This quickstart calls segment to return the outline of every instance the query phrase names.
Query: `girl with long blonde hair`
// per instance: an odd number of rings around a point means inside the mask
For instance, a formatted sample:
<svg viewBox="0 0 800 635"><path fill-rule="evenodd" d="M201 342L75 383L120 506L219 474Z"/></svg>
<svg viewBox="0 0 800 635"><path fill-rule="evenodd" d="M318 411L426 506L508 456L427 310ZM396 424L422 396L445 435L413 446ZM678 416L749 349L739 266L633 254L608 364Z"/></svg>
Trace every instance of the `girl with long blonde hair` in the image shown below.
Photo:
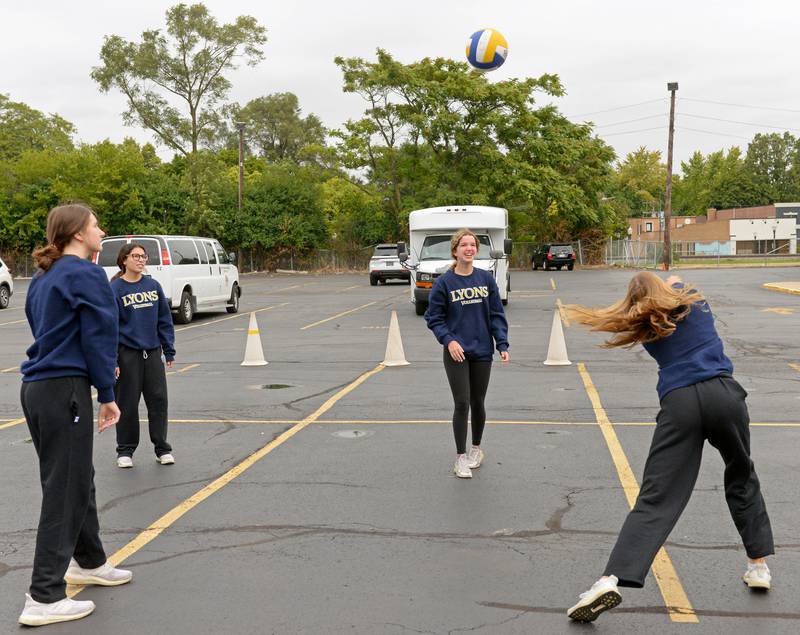
<svg viewBox="0 0 800 635"><path fill-rule="evenodd" d="M631 347L640 343L659 365L658 391L660 407L638 498L624 523L603 575L566 614L576 621L593 621L599 614L621 602L618 586L641 588L656 554L666 540L689 500L699 471L704 443L707 439L720 453L725 463L724 486L729 509L746 551L748 562L742 581L752 589L770 589L771 575L764 557L775 553L771 526L750 453L749 417L745 399L748 393L733 379L733 365L725 354L708 304L701 293L672 276L665 282L653 272L640 272L633 277L624 298L608 307L598 309L573 304L566 307L569 318L594 330L612 334L603 347Z"/></svg>

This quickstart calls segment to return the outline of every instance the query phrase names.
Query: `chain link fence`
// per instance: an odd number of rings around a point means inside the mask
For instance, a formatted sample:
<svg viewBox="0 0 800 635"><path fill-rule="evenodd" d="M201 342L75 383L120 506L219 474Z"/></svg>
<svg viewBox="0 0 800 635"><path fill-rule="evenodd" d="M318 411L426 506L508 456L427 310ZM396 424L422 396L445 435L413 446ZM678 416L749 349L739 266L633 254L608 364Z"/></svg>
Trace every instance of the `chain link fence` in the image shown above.
<svg viewBox="0 0 800 635"><path fill-rule="evenodd" d="M672 241L670 247L670 264L709 264L716 265L758 263L762 264L800 261L800 256L790 253L788 242L776 245L775 249L759 251L751 249L749 243L741 250L738 242L735 246L729 242ZM643 268L661 268L664 262L664 243L659 241L624 240L607 240L604 251L604 261L606 265Z"/></svg>

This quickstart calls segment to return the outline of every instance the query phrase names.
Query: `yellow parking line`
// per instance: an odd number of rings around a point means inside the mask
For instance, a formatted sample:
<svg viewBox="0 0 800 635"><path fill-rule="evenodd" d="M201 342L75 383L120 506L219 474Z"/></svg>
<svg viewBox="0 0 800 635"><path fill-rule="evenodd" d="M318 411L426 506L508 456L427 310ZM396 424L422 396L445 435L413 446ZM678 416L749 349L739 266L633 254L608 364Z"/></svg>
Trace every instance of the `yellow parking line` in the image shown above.
<svg viewBox="0 0 800 635"><path fill-rule="evenodd" d="M12 321L8 322L0 323L0 326L12 325L27 322L27 320L26 319L22 319L20 320Z"/></svg>
<svg viewBox="0 0 800 635"><path fill-rule="evenodd" d="M633 508L639 493L639 486L614 429L601 403L598 393L584 364L580 362L578 367L585 389L593 407L597 421L610 452L630 507ZM672 562L665 549L661 546L654 560L652 570L659 587L670 617L673 622L690 623L698 623L699 620L685 592Z"/></svg>
<svg viewBox="0 0 800 635"><path fill-rule="evenodd" d="M367 307L375 304L379 301L374 301L360 306L340 313L325 319L307 325L300 328L300 330L305 330L346 315L350 314Z"/></svg>
<svg viewBox="0 0 800 635"><path fill-rule="evenodd" d="M551 276L550 280L551 286L554 291L557 290L557 286L555 281Z"/></svg>
<svg viewBox="0 0 800 635"><path fill-rule="evenodd" d="M107 559L116 567L157 537L185 514L213 494L234 480L261 459L315 421L323 414L329 410L340 400L368 379L383 370L383 364L379 364L373 369L364 373L321 405L316 411L293 426L255 452L218 478L173 508L149 526L128 543ZM67 588L69 597L73 597L85 587L79 586Z"/></svg>
<svg viewBox="0 0 800 635"><path fill-rule="evenodd" d="M175 329L175 332L179 332L195 328L203 327L229 320L239 318L245 316L249 316L250 313L256 313L282 307L288 305L288 302L284 302L276 305L272 305L251 311L239 313L231 316L193 325L183 327Z"/></svg>
<svg viewBox="0 0 800 635"><path fill-rule="evenodd" d="M557 298L556 302L560 315L561 320L565 327L569 327L570 325L569 319L568 319L565 308L560 299Z"/></svg>
<svg viewBox="0 0 800 635"><path fill-rule="evenodd" d="M800 364L789 363L788 365L795 370L797 370L799 373L800 371Z"/></svg>
<svg viewBox="0 0 800 635"><path fill-rule="evenodd" d="M191 364L179 370L175 370L169 371L165 374L168 375L173 375L179 373L183 373L187 371L197 367L201 364L198 363L194 363L196 364Z"/></svg>
<svg viewBox="0 0 800 635"><path fill-rule="evenodd" d="M340 291L344 291L351 290L353 289L362 287L364 285L354 285L345 288Z"/></svg>
<svg viewBox="0 0 800 635"><path fill-rule="evenodd" d="M16 419L3 424L0 424L0 430L12 427L20 424L24 422L25 422L25 418L23 416L22 418Z"/></svg>
<svg viewBox="0 0 800 635"><path fill-rule="evenodd" d="M8 373L17 371L21 370L19 366L14 366L16 367L11 367L1 370L0 369L0 373Z"/></svg>

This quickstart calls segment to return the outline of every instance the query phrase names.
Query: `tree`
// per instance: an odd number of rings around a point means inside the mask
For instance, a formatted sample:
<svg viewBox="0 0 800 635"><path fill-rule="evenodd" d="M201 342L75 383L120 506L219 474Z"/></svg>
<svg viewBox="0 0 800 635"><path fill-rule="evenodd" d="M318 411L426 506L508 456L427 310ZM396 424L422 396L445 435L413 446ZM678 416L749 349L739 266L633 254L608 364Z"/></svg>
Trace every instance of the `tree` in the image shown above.
<svg viewBox="0 0 800 635"><path fill-rule="evenodd" d="M748 146L745 162L746 167L762 188L768 189L771 201L794 201L800 199L800 145L795 137L788 132L782 134L774 133L764 134L760 133L756 134Z"/></svg>
<svg viewBox="0 0 800 635"><path fill-rule="evenodd" d="M72 137L75 133L75 126L56 114L47 115L20 102L14 102L6 95L0 94L0 159L17 159L24 151L48 149L56 151L67 151L73 148Z"/></svg>
<svg viewBox="0 0 800 635"><path fill-rule="evenodd" d="M535 108L534 93L538 91L557 97L564 91L557 76L491 82L464 63L446 59L425 59L405 66L379 48L376 63L357 58L335 59L344 76L344 91L361 95L368 105L361 119L347 121L342 129L332 132L337 139L340 158L346 168L362 173L381 196L387 220L395 237L406 232L407 212L417 207L451 204L486 204L510 208L517 236L549 237L561 226L566 233L604 224L605 208L598 203L600 192L608 186L613 150L591 134L591 127L571 123L552 106Z"/></svg>
<svg viewBox="0 0 800 635"><path fill-rule="evenodd" d="M618 164L615 179L617 187L614 195L624 198L633 213L649 210L653 211L663 209L666 179L666 165L661 162L661 153L657 151L648 151L644 146L627 155L624 161Z"/></svg>
<svg viewBox="0 0 800 635"><path fill-rule="evenodd" d="M284 160L299 162L304 149L312 145L324 145L325 141L326 131L320 119L312 113L302 118L297 96L292 93L277 93L254 99L242 107L238 107L233 110L234 118L246 124L245 140L248 151L273 162ZM237 134L233 143L239 143Z"/></svg>

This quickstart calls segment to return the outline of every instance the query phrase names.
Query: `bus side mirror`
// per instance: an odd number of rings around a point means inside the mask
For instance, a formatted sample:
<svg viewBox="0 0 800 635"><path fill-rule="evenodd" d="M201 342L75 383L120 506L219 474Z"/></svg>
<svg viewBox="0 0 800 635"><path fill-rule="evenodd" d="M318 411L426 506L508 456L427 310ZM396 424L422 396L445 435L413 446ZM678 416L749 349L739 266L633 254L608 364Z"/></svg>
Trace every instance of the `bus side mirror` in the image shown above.
<svg viewBox="0 0 800 635"><path fill-rule="evenodd" d="M408 259L408 255L405 242L397 242L397 251L398 257L401 262L406 262Z"/></svg>
<svg viewBox="0 0 800 635"><path fill-rule="evenodd" d="M503 251L497 250L491 250L490 253L490 258L495 259L503 259L505 255Z"/></svg>
<svg viewBox="0 0 800 635"><path fill-rule="evenodd" d="M504 251L505 255L511 255L512 253L512 246L513 242L512 239L504 239Z"/></svg>

